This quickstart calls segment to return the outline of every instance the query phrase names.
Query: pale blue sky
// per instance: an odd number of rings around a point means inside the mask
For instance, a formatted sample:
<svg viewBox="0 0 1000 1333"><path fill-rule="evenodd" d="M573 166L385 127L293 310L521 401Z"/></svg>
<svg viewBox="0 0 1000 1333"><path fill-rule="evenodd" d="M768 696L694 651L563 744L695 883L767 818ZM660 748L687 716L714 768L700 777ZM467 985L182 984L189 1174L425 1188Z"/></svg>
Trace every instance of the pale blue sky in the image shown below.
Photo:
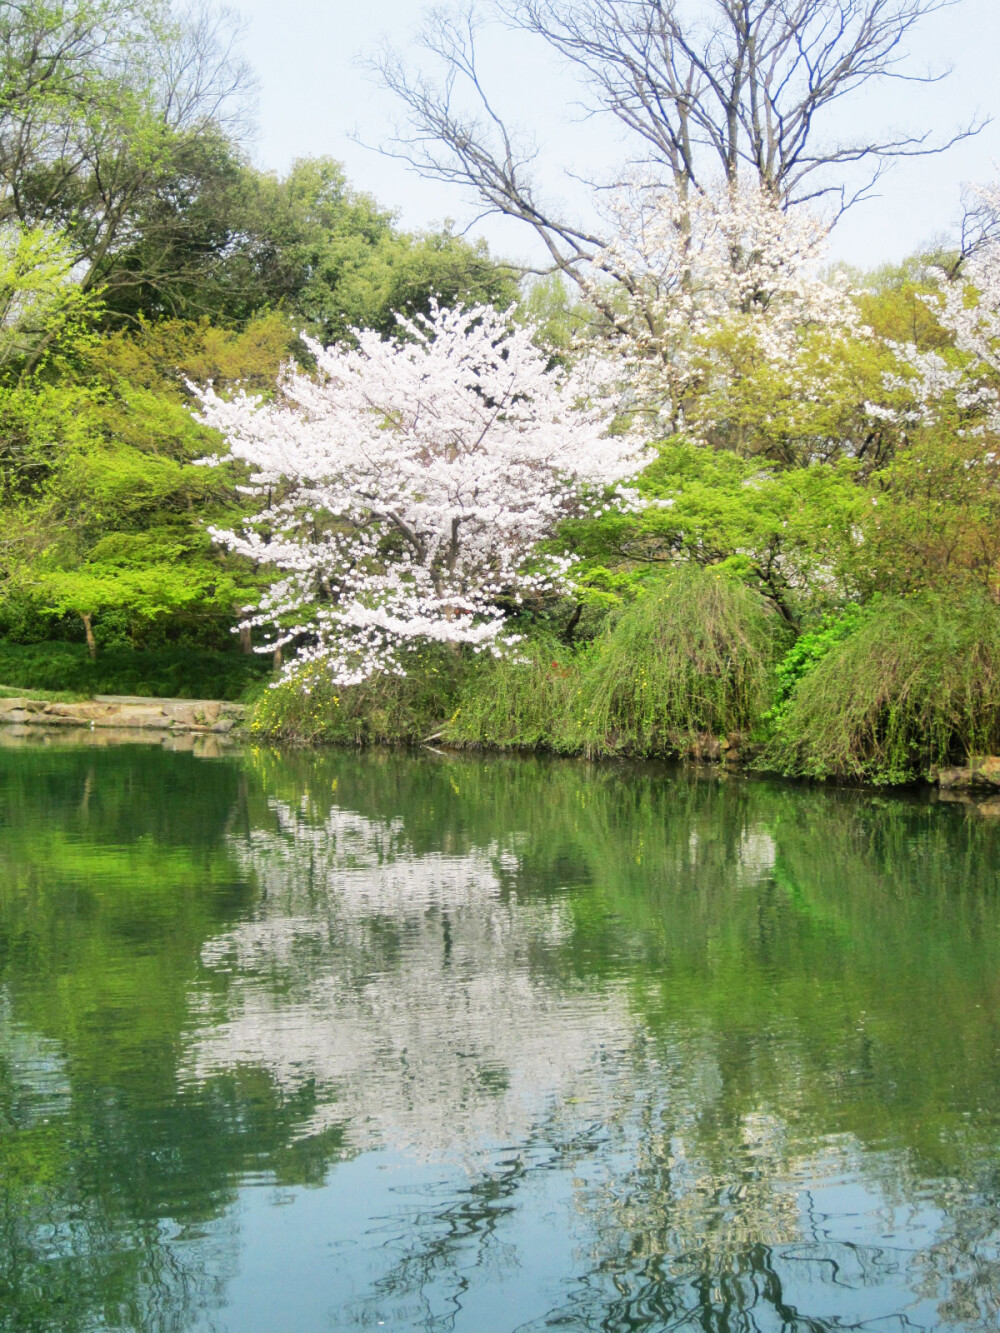
<svg viewBox="0 0 1000 1333"><path fill-rule="evenodd" d="M405 226L423 227L450 217L465 225L477 211L459 192L421 180L402 166L352 143L352 131L375 144L387 135L393 115L393 100L373 86L357 63L357 56L373 49L384 35L405 50L426 6L419 0L239 0L239 9L250 23L246 49L262 81L256 155L262 166L282 170L297 156L327 154L344 161L353 182L398 211ZM980 111L1000 116L1000 0L960 0L956 6L926 20L913 50L920 65L953 65L953 77L936 86L894 84L871 90L852 109L844 133L864 123L913 129L935 125L943 132ZM544 151L538 167L549 197L572 199L578 187L563 173L564 166L591 177L609 177L622 152L613 128L581 123L572 105L580 90L545 47L497 29L488 32L485 65L503 110L532 130ZM864 265L901 257L948 229L957 215L962 184L991 178L1000 159L1000 122L944 155L899 164L881 184L881 198L858 207L836 229L834 255ZM516 224L487 222L476 229L500 252L519 258L530 255L530 239Z"/></svg>

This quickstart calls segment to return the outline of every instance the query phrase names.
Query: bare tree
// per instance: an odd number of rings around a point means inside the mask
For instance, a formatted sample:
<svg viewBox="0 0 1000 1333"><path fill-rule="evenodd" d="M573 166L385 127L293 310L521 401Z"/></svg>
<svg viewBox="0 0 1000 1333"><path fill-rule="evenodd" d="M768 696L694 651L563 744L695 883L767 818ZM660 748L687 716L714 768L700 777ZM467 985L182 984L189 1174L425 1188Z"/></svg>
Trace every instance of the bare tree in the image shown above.
<svg viewBox="0 0 1000 1333"><path fill-rule="evenodd" d="M206 125L223 130L229 138L240 142L249 138L255 129L253 117L258 80L240 48L248 26L236 11L224 6L218 9L208 0L196 0L181 13L178 19L156 34L156 70L159 85L158 97L164 122L178 129L196 130Z"/></svg>
<svg viewBox="0 0 1000 1333"><path fill-rule="evenodd" d="M406 161L425 177L472 190L484 206L484 214L495 213L519 219L532 227L548 250L554 269L563 269L575 276L601 245L598 235L560 218L538 195L530 171L538 149L513 131L494 108L481 79L476 56L476 23L471 9L458 16L435 10L430 16L423 35L423 45L445 68L440 83L409 72L394 50L387 47L373 63L373 70L407 109L407 124L396 139L379 150ZM480 109L478 115L467 112L463 105L470 90Z"/></svg>
<svg viewBox="0 0 1000 1333"><path fill-rule="evenodd" d="M784 205L832 198L839 213L869 194L887 167L896 159L939 153L985 127L980 117L941 140L928 133L883 133L846 141L835 137L836 113L844 101L880 80L934 83L946 75L912 70L906 40L921 21L958 0L704 0L692 5L680 0L493 0L493 11L507 23L543 39L568 62L590 91L592 112L610 114L631 133L636 158L684 192L719 174L731 182L749 171ZM470 7L459 16L432 10L422 43L444 72L437 81L411 74L391 51L375 62L378 74L406 108L406 125L384 150L405 160L426 176L471 188L487 208L530 224L546 245L554 266L575 275L600 242L594 235L560 217L539 199L530 174L535 148L519 139L497 112L482 83L476 61L476 16Z"/></svg>

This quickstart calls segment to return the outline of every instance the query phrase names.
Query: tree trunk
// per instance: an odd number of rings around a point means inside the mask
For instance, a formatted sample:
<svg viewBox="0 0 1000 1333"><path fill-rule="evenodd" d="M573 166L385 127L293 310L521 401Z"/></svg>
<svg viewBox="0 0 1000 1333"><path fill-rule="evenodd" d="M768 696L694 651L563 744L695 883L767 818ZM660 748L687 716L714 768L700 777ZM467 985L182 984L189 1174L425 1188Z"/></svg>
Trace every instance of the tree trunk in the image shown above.
<svg viewBox="0 0 1000 1333"><path fill-rule="evenodd" d="M273 669L276 673L283 667L283 654L281 646L277 646L274 651L273 656Z"/></svg>
<svg viewBox="0 0 1000 1333"><path fill-rule="evenodd" d="M252 636L251 626L242 623L239 627L239 640L241 651L246 655L252 655L253 651Z"/></svg>
<svg viewBox="0 0 1000 1333"><path fill-rule="evenodd" d="M92 618L90 613L81 613L81 617L85 630L88 652L91 660L96 660L97 654L97 646L92 627Z"/></svg>

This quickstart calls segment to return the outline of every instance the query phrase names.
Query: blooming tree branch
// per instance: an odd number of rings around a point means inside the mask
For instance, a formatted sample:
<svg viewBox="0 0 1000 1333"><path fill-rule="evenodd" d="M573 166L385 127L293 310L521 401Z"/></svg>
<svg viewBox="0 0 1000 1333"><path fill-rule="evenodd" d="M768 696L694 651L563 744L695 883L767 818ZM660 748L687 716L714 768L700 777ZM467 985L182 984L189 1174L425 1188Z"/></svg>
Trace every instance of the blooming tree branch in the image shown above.
<svg viewBox="0 0 1000 1333"><path fill-rule="evenodd" d="M323 661L337 684L358 683L377 671L406 674L401 658L407 649L432 641L500 652L509 614L527 599L566 588L570 557L535 555L535 549L565 516L635 502L620 487L648 461L640 439L634 433L610 431L616 417L607 364L587 359L570 371L550 366L525 329L490 307L435 309L418 322L401 321L401 337L384 341L376 333L358 331L356 348L310 346L318 373L287 369L273 403L241 394L228 402L209 388L199 392L202 421L224 434L230 456L251 468L250 488L266 499L260 514L241 532L212 530L217 541L257 562L276 567L280 574L247 624L274 627L274 646L296 643L298 663Z"/></svg>
<svg viewBox="0 0 1000 1333"><path fill-rule="evenodd" d="M911 343L895 345L902 372L887 383L887 389L905 388L914 400L909 416L926 426L939 422L947 406L959 435L1000 436L1000 232L995 225L1000 213L1000 182L973 190L980 227L979 241L952 269L936 268L937 290L923 298L944 330L952 336L954 352L922 352ZM998 456L995 450L986 456L993 463Z"/></svg>
<svg viewBox="0 0 1000 1333"><path fill-rule="evenodd" d="M836 337L864 332L845 280L819 274L830 227L805 209L788 211L758 181L720 182L714 189L682 191L638 174L608 194L606 230L612 237L596 256L584 290L603 317L637 400L657 418L661 432L702 435L710 423L700 420L695 400L708 401L706 392L721 376L728 384L738 372L731 357L720 357L720 334L753 348L756 357L795 373L797 352L816 331Z"/></svg>

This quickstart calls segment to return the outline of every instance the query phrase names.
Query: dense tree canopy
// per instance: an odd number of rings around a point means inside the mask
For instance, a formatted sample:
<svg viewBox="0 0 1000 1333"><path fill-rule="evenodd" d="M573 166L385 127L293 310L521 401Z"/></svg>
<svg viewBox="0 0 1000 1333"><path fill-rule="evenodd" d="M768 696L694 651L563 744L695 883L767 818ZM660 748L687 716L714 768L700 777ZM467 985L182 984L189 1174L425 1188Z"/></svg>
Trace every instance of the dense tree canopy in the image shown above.
<svg viewBox="0 0 1000 1333"><path fill-rule="evenodd" d="M956 244L871 275L823 267L829 220L787 205L813 180L831 182L854 150L823 152L818 128L832 103L818 95L800 145L753 139L753 90L796 112L802 62L784 39L799 31L806 61L826 0L788 7L717 3L717 32L699 46L680 12L649 5L508 5L509 15L580 63L641 138L640 109L621 97L628 21L665 24L641 74L654 83L683 50L695 105L669 96L645 127L652 151L599 196L593 235L535 215L560 275L531 280L450 229L410 234L330 158L300 159L282 176L255 168L245 148L253 89L230 17L202 6L178 14L156 0L33 0L0 8L0 632L9 645L68 639L99 658L103 648L293 649L332 681L367 680L339 716L355 738L412 734L451 712L473 648L516 643L538 696L519 716L554 708L589 651L602 662L628 640L632 603L673 604L662 588L690 564L744 585L781 643L837 644L879 598L948 598L957 610L1000 595L1000 297L997 192L980 191ZM895 46L935 4L855 0L843 9L846 64L827 87L832 99L893 68ZM787 85L747 66L733 86L736 121L713 141L726 50L748 51L745 16L790 64ZM470 33L441 20L434 40L459 77L477 78ZM532 200L512 145L502 201L520 217ZM854 145L873 164L923 145L905 136ZM383 71L426 120L438 103L390 64ZM444 154L477 149L447 117L435 127ZM679 127L692 131L690 161L650 134ZM627 503L602 489L641 469ZM379 685L403 669L402 648L420 683Z"/></svg>

